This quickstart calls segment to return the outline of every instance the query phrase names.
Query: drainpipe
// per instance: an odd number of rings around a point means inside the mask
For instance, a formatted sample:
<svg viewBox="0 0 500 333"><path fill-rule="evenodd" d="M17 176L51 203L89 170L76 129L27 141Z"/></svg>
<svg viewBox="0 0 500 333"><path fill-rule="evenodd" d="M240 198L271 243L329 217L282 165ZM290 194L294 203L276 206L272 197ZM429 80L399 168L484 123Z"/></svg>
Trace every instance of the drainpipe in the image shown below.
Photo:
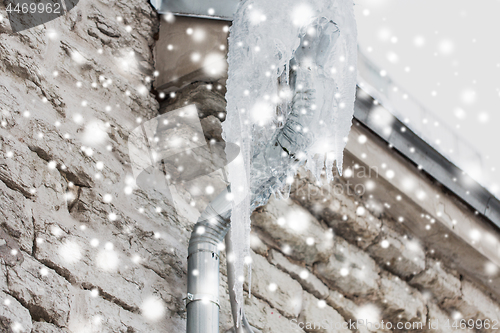
<svg viewBox="0 0 500 333"><path fill-rule="evenodd" d="M307 128L313 119L312 113L305 114L301 111L305 109L310 110L315 103L315 91L313 87L313 75L311 70L301 62L313 53L318 57L324 56L324 48L329 48L329 43L321 43L321 38L298 49L290 64L296 69L290 72L290 86L295 93L292 102L291 111L283 128L277 131L271 143L253 156L252 163L257 175L251 181L251 210L265 204L271 195L280 187L289 170L296 168L304 162L297 157L302 152L310 146L314 139L313 133L298 131L297 128ZM219 310L220 306L218 297L219 283L219 246L225 237L227 253L231 252L231 243L229 230L232 202L227 198L230 191L229 186L211 202L201 215L194 227L189 244L188 255L187 333L219 333ZM230 286L229 290L235 333L253 333L244 314L241 314L242 323L237 323L237 307L234 290ZM338 33L338 28L334 22L321 19L316 22L317 26L323 25L325 33L335 37ZM228 286L234 285L234 265L227 260ZM276 175L268 178L259 178L258 174L263 175Z"/></svg>
<svg viewBox="0 0 500 333"><path fill-rule="evenodd" d="M219 260L219 249L225 237L227 254L232 251L229 229L230 225L231 201L226 198L230 192L229 186L215 198L207 207L201 215L192 232L188 250L188 283L187 306L187 333L219 333L219 328ZM236 329L235 333L253 333L244 314L242 314L242 324L236 325L237 312L234 289L230 288L231 306ZM234 285L234 266L231 262L227 261L228 286Z"/></svg>
<svg viewBox="0 0 500 333"><path fill-rule="evenodd" d="M202 213L194 227L189 244L188 253L188 283L187 306L187 333L219 333L219 256L219 247L225 237L227 253L231 252L231 243L229 231L232 202L227 198L230 191L229 186L213 200ZM302 90L297 90L293 101L294 105L285 126L276 134L272 143L254 157L254 164L267 167L280 166L285 170L298 167L303 162L296 159L295 155L310 144L311 137L302 133L298 134L295 129L298 125L304 127L311 121L310 116L305 116L298 111L315 103L314 92L309 81L310 75L300 75L294 74L294 79L303 84ZM277 187L287 176L286 172L277 177L272 177L261 182L256 186L252 186L252 210L266 202ZM229 287L232 313L235 326L235 333L253 333L243 312L241 316L242 324L237 323L237 308L234 289ZM228 286L234 285L234 266L228 259L227 264Z"/></svg>
<svg viewBox="0 0 500 333"><path fill-rule="evenodd" d="M188 251L188 279L187 310L187 333L219 333L219 310L220 306L219 301L219 247L228 231L230 224L231 201L227 200L226 197L229 192L227 188L215 198L207 207L201 215L198 220L191 235Z"/></svg>

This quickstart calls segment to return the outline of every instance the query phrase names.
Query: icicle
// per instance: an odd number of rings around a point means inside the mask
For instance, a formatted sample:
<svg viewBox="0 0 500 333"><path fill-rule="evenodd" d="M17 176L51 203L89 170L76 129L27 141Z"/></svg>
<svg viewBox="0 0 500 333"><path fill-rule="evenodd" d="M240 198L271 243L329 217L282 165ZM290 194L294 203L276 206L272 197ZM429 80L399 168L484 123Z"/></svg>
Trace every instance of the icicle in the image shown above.
<svg viewBox="0 0 500 333"><path fill-rule="evenodd" d="M248 271L247 275L248 277L248 285L249 293L248 291L249 297L250 298L251 298L251 294L252 274L252 265L250 262L247 267Z"/></svg>
<svg viewBox="0 0 500 333"><path fill-rule="evenodd" d="M242 154L227 167L234 200L231 221L231 229L235 260L235 284L234 288L239 306L243 305L243 290L244 258L249 255L250 215L253 208L266 203L271 193L279 192L286 184L286 176L291 174L292 163L280 163L280 156L286 149L269 147L269 142L276 138L277 131L288 131L281 136L288 147L296 148L289 160L294 162L307 160L306 166L320 181L321 171L326 165L327 180L332 180L331 169L335 160L340 173L342 168L342 153L352 120L356 81L356 30L352 0L289 0L285 3L266 0L242 0L230 30L228 59L227 102L227 116L223 126L224 140L231 142L239 142ZM314 53L312 58L300 57L314 46L321 51ZM308 125L306 129L288 126L290 121ZM305 112L298 109L301 104ZM294 167L292 175L297 171Z"/></svg>

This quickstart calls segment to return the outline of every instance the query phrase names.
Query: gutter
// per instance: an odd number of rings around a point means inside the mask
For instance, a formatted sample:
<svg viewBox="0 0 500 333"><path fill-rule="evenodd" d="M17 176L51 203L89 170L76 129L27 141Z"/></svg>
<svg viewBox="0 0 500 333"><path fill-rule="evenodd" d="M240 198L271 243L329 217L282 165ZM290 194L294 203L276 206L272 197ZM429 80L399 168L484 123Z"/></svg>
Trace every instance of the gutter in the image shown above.
<svg viewBox="0 0 500 333"><path fill-rule="evenodd" d="M389 144L431 177L439 182L460 199L471 207L475 211L487 218L495 227L500 229L500 202L495 196L476 181L468 177L464 177L464 172L425 141L412 130L410 126L400 120L390 112L391 106L389 101L367 82L358 77L358 89L354 117L361 123ZM390 131L377 125L372 115L376 107L378 112L386 112L391 119ZM378 106L373 103L376 99ZM404 133L400 130L405 127Z"/></svg>

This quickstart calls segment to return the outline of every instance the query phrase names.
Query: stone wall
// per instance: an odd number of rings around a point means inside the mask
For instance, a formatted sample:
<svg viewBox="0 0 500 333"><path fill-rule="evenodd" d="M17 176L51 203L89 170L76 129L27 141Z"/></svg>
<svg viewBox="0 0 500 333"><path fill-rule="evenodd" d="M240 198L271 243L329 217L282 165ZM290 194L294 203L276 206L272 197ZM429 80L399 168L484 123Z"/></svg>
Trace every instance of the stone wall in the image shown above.
<svg viewBox="0 0 500 333"><path fill-rule="evenodd" d="M0 8L0 72L0 204L0 254L2 259L0 283L0 326L2 332L127 332L184 332L186 319L185 304L188 238L203 202L176 208L184 213L178 215L155 189L145 190L135 185L127 149L128 134L141 122L192 102L198 106L206 138L220 139L220 120L224 118L224 90L222 82L196 82L162 101L162 109L150 91L154 74L152 50L159 19L146 0L116 2L82 0L75 9L64 16L41 26L16 34L11 32L4 7ZM333 191L320 192L320 186L302 171L297 177L289 199L271 201L253 214L252 255L252 297L246 299L246 309L251 325L263 332L368 332L366 327L330 329L307 328L307 323L339 324L360 318L378 321L424 323L423 331L450 332L442 324L438 330L428 330L428 322L455 318L499 320L498 304L489 296L486 288L448 268L426 250L391 218L367 209L356 195L333 195ZM221 286L221 333L232 328L223 254ZM212 182L217 190L226 186L219 173L200 180L200 183ZM188 192L180 192L186 203L193 199Z"/></svg>
<svg viewBox="0 0 500 333"><path fill-rule="evenodd" d="M471 281L475 276L465 276L447 266L432 249L428 248L396 219L367 202L368 197L358 196L343 177L336 177L334 183L321 185L308 173L301 170L293 183L289 199L271 199L267 205L256 210L252 217L252 297L246 300L246 310L252 326L263 332L277 332L400 331L449 332L457 330L446 326L448 319L450 327L458 319L500 320L499 304L491 296L488 287ZM174 98L166 97L160 108L160 113L166 113L188 104L196 104L206 138L220 140L220 123L224 116L224 89L217 89L220 81L195 83L177 91ZM221 333L232 328L223 256L222 260L221 313ZM378 329L361 326L335 329L334 324L349 323L361 318L377 324L381 321L411 325L411 329ZM314 323L323 325L323 329L306 328ZM370 179L375 182L381 181L375 173ZM215 177L212 181L223 183L222 179ZM408 215L409 220L421 217ZM355 168L348 163L345 168ZM464 331L489 331L478 329ZM420 330L418 323L424 325ZM343 192L339 193L339 185Z"/></svg>

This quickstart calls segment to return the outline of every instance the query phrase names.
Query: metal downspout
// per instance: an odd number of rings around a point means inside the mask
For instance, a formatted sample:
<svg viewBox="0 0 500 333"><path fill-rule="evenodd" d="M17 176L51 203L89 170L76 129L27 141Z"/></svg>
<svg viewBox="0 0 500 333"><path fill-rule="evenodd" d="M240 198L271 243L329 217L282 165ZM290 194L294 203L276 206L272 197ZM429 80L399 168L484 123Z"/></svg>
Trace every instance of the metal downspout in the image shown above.
<svg viewBox="0 0 500 333"><path fill-rule="evenodd" d="M231 242L229 233L231 206L232 202L228 200L229 186L215 198L207 207L198 220L191 235L188 251L188 283L187 306L187 333L219 333L219 261L220 246L225 237L227 253L231 253ZM243 325L235 325L235 333L253 333L243 313ZM228 285L233 285L234 266L228 259L227 263ZM230 288L229 292L231 300L231 306L233 314L233 318L237 318L235 296L234 291Z"/></svg>
<svg viewBox="0 0 500 333"><path fill-rule="evenodd" d="M188 285L187 308L187 333L219 333L219 246L225 237L227 253L231 253L231 242L229 233L232 201L228 199L230 191L229 186L215 198L207 207L201 215L194 227L189 244L188 253ZM313 140L313 134L298 131L295 129L307 127L312 120L312 114L300 112L304 109L312 109L316 101L311 69L301 62L311 54L320 57L329 44L321 45L319 37L317 41L306 44L297 50L296 57L292 62L297 68L290 73L290 84L295 92L292 102L292 109L284 126L276 134L269 144L253 157L253 163L260 168L272 168L280 166L290 169L297 167L305 161L298 160L295 156L310 146ZM251 210L261 205L265 204L271 195L287 176L287 171L267 179L262 179L251 185ZM241 325L236 322L237 314L237 307L234 290L229 288L235 333L253 333L243 312ZM322 25L326 33L334 36L339 33L335 22L319 20L312 25L316 28ZM234 285L234 265L227 259L228 286Z"/></svg>
<svg viewBox="0 0 500 333"><path fill-rule="evenodd" d="M187 315L187 333L219 333L219 247L228 231L230 223L231 201L225 199L229 191L226 189L215 198L207 207L198 220L191 235L188 251L188 274Z"/></svg>

